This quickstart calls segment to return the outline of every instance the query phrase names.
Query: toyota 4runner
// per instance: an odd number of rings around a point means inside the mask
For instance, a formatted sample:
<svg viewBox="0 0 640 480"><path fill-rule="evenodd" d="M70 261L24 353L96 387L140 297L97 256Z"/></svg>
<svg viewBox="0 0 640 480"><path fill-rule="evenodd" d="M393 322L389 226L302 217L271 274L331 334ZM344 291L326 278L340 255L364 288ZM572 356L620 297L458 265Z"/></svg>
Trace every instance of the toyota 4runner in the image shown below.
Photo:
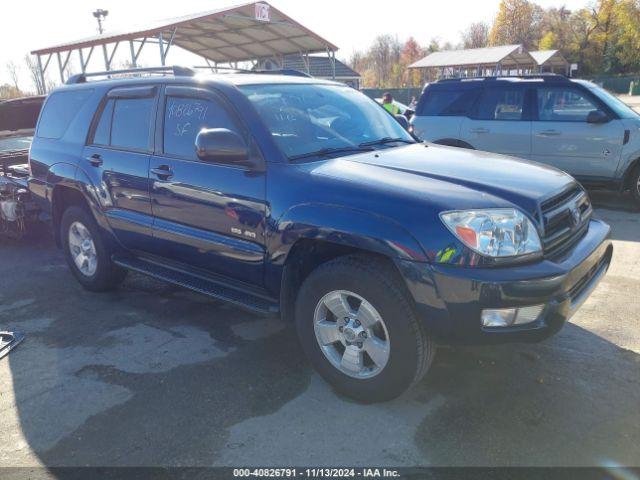
<svg viewBox="0 0 640 480"><path fill-rule="evenodd" d="M53 219L56 241L62 247L73 275L87 290L102 291L116 287L131 269L262 314L277 314L296 325L301 344L316 370L339 391L368 403L393 398L421 379L433 360L436 342L470 344L541 340L557 332L587 298L605 274L612 256L608 225L593 218L589 196L573 178L561 171L493 154L417 142L388 112L364 95L342 84L302 77L252 74L197 75L187 69L153 69L160 74L89 82L86 74L75 77L47 97L30 152L30 190Z"/></svg>

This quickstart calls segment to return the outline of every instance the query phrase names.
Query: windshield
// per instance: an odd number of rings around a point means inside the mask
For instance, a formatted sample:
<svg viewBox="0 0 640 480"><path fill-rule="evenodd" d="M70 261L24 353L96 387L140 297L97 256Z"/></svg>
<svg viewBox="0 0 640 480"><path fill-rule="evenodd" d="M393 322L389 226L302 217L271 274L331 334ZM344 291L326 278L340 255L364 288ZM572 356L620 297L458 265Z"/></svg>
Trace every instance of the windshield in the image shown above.
<svg viewBox="0 0 640 480"><path fill-rule="evenodd" d="M589 84L588 86L592 92L604 102L622 118L638 118L639 114L637 113L618 98L604 89L593 84Z"/></svg>
<svg viewBox="0 0 640 480"><path fill-rule="evenodd" d="M0 153L4 152L8 152L20 150L24 150L29 149L32 139L31 135L26 137L18 137L0 138Z"/></svg>
<svg viewBox="0 0 640 480"><path fill-rule="evenodd" d="M347 86L300 84L279 85L256 85L240 87L242 91L250 99L278 145L288 158L308 156L317 151L319 155L335 149L342 149L341 154L356 153L363 150L362 144L385 140L380 146L394 146L393 138L401 142L414 143L413 139L396 120L375 102L359 92Z"/></svg>

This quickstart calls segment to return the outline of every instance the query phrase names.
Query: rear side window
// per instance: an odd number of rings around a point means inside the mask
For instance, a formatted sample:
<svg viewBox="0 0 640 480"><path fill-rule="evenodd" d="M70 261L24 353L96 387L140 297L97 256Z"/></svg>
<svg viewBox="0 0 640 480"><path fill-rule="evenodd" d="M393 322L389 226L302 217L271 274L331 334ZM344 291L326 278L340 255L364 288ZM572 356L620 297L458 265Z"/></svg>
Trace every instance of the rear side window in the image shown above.
<svg viewBox="0 0 640 480"><path fill-rule="evenodd" d="M478 101L475 118L483 120L504 120L509 121L518 120L522 120L523 116L524 100L524 89L516 88L488 88L483 91Z"/></svg>
<svg viewBox="0 0 640 480"><path fill-rule="evenodd" d="M92 143L96 145L109 146L126 149L146 151L150 150L150 131L152 120L152 115L155 99L151 98L111 98L106 102L94 131Z"/></svg>
<svg viewBox="0 0 640 480"><path fill-rule="evenodd" d="M56 92L51 95L46 102L37 129L37 136L43 138L58 139L62 137L79 111L92 94L93 90L82 89L84 90L66 91Z"/></svg>
<svg viewBox="0 0 640 480"><path fill-rule="evenodd" d="M110 145L121 148L140 150L149 150L149 143L151 119L151 115L153 110L154 98L135 98L131 99L117 99L114 106L111 133L111 140Z"/></svg>
<svg viewBox="0 0 640 480"><path fill-rule="evenodd" d="M464 116L468 114L478 95L478 88L471 89L451 90L435 89L429 90L425 93L425 97L418 107L418 115L425 116Z"/></svg>
<svg viewBox="0 0 640 480"><path fill-rule="evenodd" d="M173 97L169 96L166 102L164 117L164 153L196 160L195 145L195 140L198 133L205 128L225 128L239 133L239 129L224 106L217 101L192 98Z"/></svg>

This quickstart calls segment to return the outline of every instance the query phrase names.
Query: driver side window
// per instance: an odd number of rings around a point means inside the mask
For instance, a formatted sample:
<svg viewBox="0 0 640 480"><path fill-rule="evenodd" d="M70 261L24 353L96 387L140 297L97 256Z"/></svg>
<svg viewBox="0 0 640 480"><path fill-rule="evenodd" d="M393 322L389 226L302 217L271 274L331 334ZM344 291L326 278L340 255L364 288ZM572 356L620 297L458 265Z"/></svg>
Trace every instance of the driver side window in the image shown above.
<svg viewBox="0 0 640 480"><path fill-rule="evenodd" d="M547 88L539 87L537 91L538 115L540 121L581 122L587 122L589 113L599 108L593 101L580 91L572 88Z"/></svg>
<svg viewBox="0 0 640 480"><path fill-rule="evenodd" d="M165 154L176 156L193 160L197 160L195 149L195 140L198 133L204 128L224 128L239 133L239 128L224 106L212 100L205 99L167 96L165 104L163 142L163 149Z"/></svg>

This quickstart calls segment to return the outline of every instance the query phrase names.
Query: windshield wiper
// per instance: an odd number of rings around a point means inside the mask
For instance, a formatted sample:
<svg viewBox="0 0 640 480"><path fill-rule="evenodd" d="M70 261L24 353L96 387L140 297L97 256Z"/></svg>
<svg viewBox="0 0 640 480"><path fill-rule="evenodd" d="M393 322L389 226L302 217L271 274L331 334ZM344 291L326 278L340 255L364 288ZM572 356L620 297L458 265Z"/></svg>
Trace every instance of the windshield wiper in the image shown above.
<svg viewBox="0 0 640 480"><path fill-rule="evenodd" d="M402 138L385 137L377 140L360 143L359 146L362 147L380 145L384 145L386 144L399 142L402 143L411 144L416 143L415 141Z"/></svg>
<svg viewBox="0 0 640 480"><path fill-rule="evenodd" d="M324 148L317 151L296 155L289 157L289 160L293 161L317 156L321 157L339 153L349 153L370 152L374 150L366 145L362 145L358 146L339 147L331 148Z"/></svg>

